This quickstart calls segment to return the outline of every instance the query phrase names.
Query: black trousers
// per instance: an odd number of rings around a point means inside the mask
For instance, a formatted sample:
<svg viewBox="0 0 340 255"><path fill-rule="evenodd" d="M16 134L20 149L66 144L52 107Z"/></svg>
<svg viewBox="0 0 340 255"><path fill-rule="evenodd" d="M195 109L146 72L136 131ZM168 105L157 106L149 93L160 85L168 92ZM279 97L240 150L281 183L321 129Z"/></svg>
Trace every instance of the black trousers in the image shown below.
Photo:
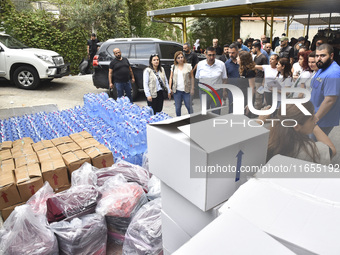
<svg viewBox="0 0 340 255"><path fill-rule="evenodd" d="M152 98L152 102L147 101L148 106L151 106L154 112L155 115L157 112L161 112L163 108L163 105L164 99L162 90L161 90L157 92L157 96L156 98Z"/></svg>
<svg viewBox="0 0 340 255"><path fill-rule="evenodd" d="M96 53L90 53L90 58L88 60L88 64L84 74L86 74L90 73L90 68L92 67L93 63L93 59Z"/></svg>

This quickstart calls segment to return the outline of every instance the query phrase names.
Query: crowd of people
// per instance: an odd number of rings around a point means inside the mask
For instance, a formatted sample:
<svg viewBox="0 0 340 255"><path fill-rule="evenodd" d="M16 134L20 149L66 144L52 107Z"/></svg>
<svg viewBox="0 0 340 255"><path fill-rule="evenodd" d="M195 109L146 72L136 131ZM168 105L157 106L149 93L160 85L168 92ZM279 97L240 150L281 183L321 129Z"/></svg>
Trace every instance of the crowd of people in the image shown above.
<svg viewBox="0 0 340 255"><path fill-rule="evenodd" d="M269 117L284 121L295 120L296 126L284 127L278 121L271 127L267 159L277 154L289 156L311 161L317 163L329 164L331 159L336 153L335 147L328 136L334 126L339 126L340 112L340 67L334 60L334 50L332 46L321 41L316 43L315 51L310 50L310 43L304 37L300 37L294 45L290 46L285 35L280 38L280 44L272 50L273 46L264 35L259 39L247 39L244 44L242 39L220 47L217 38L213 40L212 45L204 50L205 59L199 61L196 52L202 50L198 39L192 49L188 43L183 44L183 51L179 51L174 54L174 63L171 67L169 82L161 63L160 57L156 54L150 55L149 66L144 71L143 78L144 92L146 96L148 105L152 107L154 113L162 112L164 99L174 98L176 115L180 116L183 101L188 114L193 112L192 101L195 90L199 90L201 104L215 113L220 115L222 104L226 105L228 100L229 113L233 113L233 93L222 84L232 84L242 91L244 98L244 114L251 118L258 118L258 121L263 122ZM294 104L286 106L286 114L281 114L281 99L284 95L287 98L299 98L310 97L307 103L302 104L311 115L305 114ZM271 116L254 115L248 106L249 102L252 109L260 110L264 108L268 109L274 106L275 110ZM123 61L122 57L115 52L121 63L125 63L125 76L133 76L127 60ZM281 94L282 88L303 88L299 92Z"/></svg>

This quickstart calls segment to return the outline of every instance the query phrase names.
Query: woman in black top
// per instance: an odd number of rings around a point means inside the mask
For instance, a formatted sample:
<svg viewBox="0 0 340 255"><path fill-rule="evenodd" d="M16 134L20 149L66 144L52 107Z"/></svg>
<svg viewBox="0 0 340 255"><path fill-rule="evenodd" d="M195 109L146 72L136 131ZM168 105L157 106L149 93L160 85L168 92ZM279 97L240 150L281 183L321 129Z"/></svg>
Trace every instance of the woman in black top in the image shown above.
<svg viewBox="0 0 340 255"><path fill-rule="evenodd" d="M240 80L238 84L238 86L242 91L246 91L243 89L251 87L252 91L252 100L251 102L253 105L255 93L255 62L254 62L250 53L245 51L240 51L237 59L239 66ZM248 93L244 93L245 102L245 106L248 105ZM248 117L250 115L248 107L245 107L246 110L245 113Z"/></svg>

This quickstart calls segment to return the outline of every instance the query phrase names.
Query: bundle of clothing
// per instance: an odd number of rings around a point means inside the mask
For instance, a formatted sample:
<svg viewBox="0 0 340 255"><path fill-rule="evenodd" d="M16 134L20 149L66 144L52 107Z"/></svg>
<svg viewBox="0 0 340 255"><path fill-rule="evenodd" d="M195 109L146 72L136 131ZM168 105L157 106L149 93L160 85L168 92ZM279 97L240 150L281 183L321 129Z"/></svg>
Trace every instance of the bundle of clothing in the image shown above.
<svg viewBox="0 0 340 255"><path fill-rule="evenodd" d="M163 250L162 242L161 217L161 200L162 199L158 198L142 206L136 214L129 226L126 233L123 248L123 255L145 255L143 254L157 255L161 254Z"/></svg>
<svg viewBox="0 0 340 255"><path fill-rule="evenodd" d="M59 251L61 255L106 255L107 233L107 229L106 222L104 217L98 214L89 214L79 218L75 218L69 222L64 220L65 221L55 222L50 225L51 230L56 234L59 246Z"/></svg>
<svg viewBox="0 0 340 255"><path fill-rule="evenodd" d="M141 186L136 183L127 183L123 176L120 174L117 176L113 177L106 181L100 190L102 196L95 211L101 215L105 216L108 230L108 242L114 242L118 244L123 244L125 233L133 217L140 208L142 206L147 202L147 198Z"/></svg>
<svg viewBox="0 0 340 255"><path fill-rule="evenodd" d="M47 212L46 216L49 223L60 221L65 219L70 220L76 217L80 217L87 214L94 213L97 205L97 199L99 199L99 194L97 190L94 186L88 185L80 185L78 186L73 186L69 189L65 191L59 193L47 199L46 203L47 205Z"/></svg>

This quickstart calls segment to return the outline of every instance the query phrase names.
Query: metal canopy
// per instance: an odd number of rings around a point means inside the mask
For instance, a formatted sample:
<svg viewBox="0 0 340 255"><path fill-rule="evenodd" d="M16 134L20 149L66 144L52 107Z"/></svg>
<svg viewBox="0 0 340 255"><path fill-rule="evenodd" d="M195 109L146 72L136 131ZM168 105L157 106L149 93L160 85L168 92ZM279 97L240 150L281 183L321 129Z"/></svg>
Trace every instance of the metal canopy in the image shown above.
<svg viewBox="0 0 340 255"><path fill-rule="evenodd" d="M329 25L330 18L328 17L312 17L314 18L310 18L310 22L309 25L312 26L317 25L315 26L325 25ZM308 18L294 18L294 21L298 22L304 25L308 25ZM340 24L340 17L331 17L331 24L336 25Z"/></svg>
<svg viewBox="0 0 340 255"><path fill-rule="evenodd" d="M275 16L280 16L295 15L313 13L329 13L340 12L340 7L339 0L228 0L224 1L212 2L200 4L177 7L165 9L149 11L147 13L148 16L161 19L164 18L180 17L184 18L189 17L216 17L257 15L256 13L263 15L271 15L273 9Z"/></svg>

